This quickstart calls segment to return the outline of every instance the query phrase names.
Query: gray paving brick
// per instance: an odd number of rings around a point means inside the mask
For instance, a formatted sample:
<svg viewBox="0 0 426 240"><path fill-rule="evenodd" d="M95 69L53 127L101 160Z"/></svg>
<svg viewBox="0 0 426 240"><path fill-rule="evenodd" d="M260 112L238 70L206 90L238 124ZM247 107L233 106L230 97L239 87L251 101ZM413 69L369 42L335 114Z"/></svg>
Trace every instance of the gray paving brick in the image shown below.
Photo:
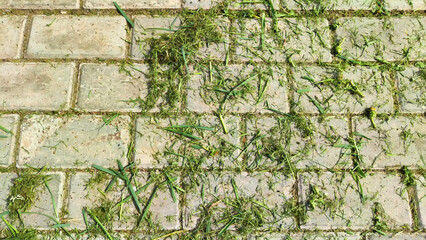
<svg viewBox="0 0 426 240"><path fill-rule="evenodd" d="M220 121L217 117L210 116L206 116L200 119L187 119L189 120L180 119L171 121L163 120L156 121L146 118L141 118L137 120L136 130L137 132L135 149L136 153L135 158L138 163L138 166L151 168L154 167L161 167L169 165L180 165L182 159L174 154L179 154L190 157L190 163L188 159L185 165L209 167L234 167L241 162L235 159L239 154L238 146L239 144L239 119L235 117L225 117L224 122L228 130L228 134L224 134ZM213 128L213 131L203 130L190 132L195 136L202 138L195 143L190 139L168 132L163 128L181 124L190 125L203 126Z"/></svg>
<svg viewBox="0 0 426 240"><path fill-rule="evenodd" d="M88 173L77 173L71 176L70 193L68 203L68 214L67 218L74 228L81 229L86 229L82 214L82 208L92 209L92 212L104 205L108 210L108 206L114 206L121 201L121 197L125 198L129 195L126 190L122 191L124 185L120 180L119 185L115 185L109 193L105 195L101 193L107 186L110 180L105 180L100 183L89 184L92 175ZM179 208L178 210L179 201L174 203L170 194L168 188L162 188L157 191L149 210L149 217L154 224L158 224L164 229L174 229L179 228ZM125 230L133 229L137 222L139 216L135 207L131 200L122 205L122 220L118 219L120 208L110 209L110 213L115 217L111 227L116 230ZM138 194L139 199L142 209L146 204L154 189L154 184L150 184L145 190ZM136 182L139 184L138 189L145 185L150 179L147 173L138 174Z"/></svg>
<svg viewBox="0 0 426 240"><path fill-rule="evenodd" d="M0 166L6 166L12 163L13 157L13 153L16 139L18 124L18 115L0 115L0 126L6 129L7 132L3 131L5 130L0 129Z"/></svg>
<svg viewBox="0 0 426 240"><path fill-rule="evenodd" d="M293 61L312 62L316 61L329 62L333 59L330 52L330 32L327 19L315 19L307 18L303 19L287 18L278 21L277 25L278 31L278 38L272 34L272 24L271 19L266 19L264 29L262 30L261 20L240 20L235 24L236 32L235 36L237 44L236 49L236 60L247 61L252 59L255 61L286 61L286 59Z"/></svg>
<svg viewBox="0 0 426 240"><path fill-rule="evenodd" d="M294 96L297 111L302 111L310 113L320 113L320 109L327 113L362 113L368 108L375 107L379 113L388 113L393 112L392 83L388 72L383 72L379 70L361 67L350 67L346 69L341 73L336 69L312 66L306 67L299 67L293 70L294 84L294 89L296 92ZM319 104L319 108L314 104Z"/></svg>
<svg viewBox="0 0 426 240"><path fill-rule="evenodd" d="M121 8L126 9L159 9L157 8L164 9L172 9L181 7L181 0L142 0L138 1L126 0L117 0L117 2ZM101 0L84 0L84 8L93 9L116 9L112 2L108 2Z"/></svg>
<svg viewBox="0 0 426 240"><path fill-rule="evenodd" d="M30 110L62 110L69 109L72 84L72 80L74 72L75 63L0 63L0 110L17 110L21 109Z"/></svg>
<svg viewBox="0 0 426 240"><path fill-rule="evenodd" d="M397 72L396 76L398 81L399 96L400 108L402 112L407 113L422 113L426 111L426 94L423 90L424 86L426 69L421 69L414 67L408 68L401 72Z"/></svg>
<svg viewBox="0 0 426 240"><path fill-rule="evenodd" d="M361 141L365 142L361 144L361 153L363 156L364 167L371 168L382 169L388 167L399 167L403 166L416 167L420 167L424 166L425 144L425 138L426 130L424 127L424 118L419 117L415 118L398 117L387 119L376 119L375 122L377 129L373 129L372 125L369 119L356 117L353 124L354 131L370 138L372 140L364 139Z"/></svg>
<svg viewBox="0 0 426 240"><path fill-rule="evenodd" d="M124 58L126 46L126 20L121 16L34 16L26 57L33 58Z"/></svg>
<svg viewBox="0 0 426 240"><path fill-rule="evenodd" d="M423 27L426 23L426 17L394 17L386 19L353 17L351 18L341 18L337 19L339 26L336 31L337 37L337 41L340 42L341 52L340 54L349 58L367 61L373 61L377 58L389 61L394 61L407 59L410 60L426 60L426 50L422 45L425 41L425 31ZM400 29L404 29L403 33Z"/></svg>
<svg viewBox="0 0 426 240"><path fill-rule="evenodd" d="M48 176L50 180L47 182L52 194L55 201L57 214L59 214L61 209L64 195L63 189L65 178L65 174L60 172L52 172L44 174L44 175ZM44 185L39 187L40 191L34 204L27 212L33 212L45 214L54 218L55 218L55 211L53 208L52 198L46 186ZM22 214L22 219L26 227L41 229L46 230L51 229L52 224L53 225L57 223L52 220L38 214Z"/></svg>
<svg viewBox="0 0 426 240"><path fill-rule="evenodd" d="M147 84L148 80L145 76L148 67L144 65L136 64L133 67L139 70L134 69L129 66L125 67L125 71L122 70L120 66L116 65L96 64L89 63L81 65L80 82L79 94L77 104L78 109L86 111L118 111L125 112L129 111L136 112L141 112L137 102L130 101L138 98L145 99L148 93L148 89Z"/></svg>
<svg viewBox="0 0 426 240"><path fill-rule="evenodd" d="M132 44L131 57L135 59L144 59L147 54L149 54L150 47L146 40L154 37L158 37L162 34L169 34L172 32L163 29L178 30L181 23L180 19L176 17L159 17L137 16L135 18L135 27L133 31ZM221 40L217 43L207 43L201 47L195 55L200 58L203 59L207 58L219 60L224 60L229 50L229 36L228 36L230 21L225 18L220 18L211 23L216 25L218 29L223 35Z"/></svg>
<svg viewBox="0 0 426 240"><path fill-rule="evenodd" d="M236 200L234 189L231 182L234 180L238 195L238 198L243 205L242 208L248 210L260 207L252 201L259 203L272 211L267 210L263 213L263 222L258 230L268 228L276 230L294 228L295 224L292 218L286 215L283 205L286 201L291 199L291 194L294 181L279 174L273 175L269 173L254 173L250 174L245 172L234 174L227 172L222 172L218 174L208 173L196 180L192 179L190 184L195 184L186 193L183 220L185 229L193 229L202 218L205 210L209 208L209 214L211 217L211 229L221 229L231 219L225 220L231 216L238 217L238 210L232 208L232 202ZM229 230L233 230L246 227L247 222L241 220L237 220L230 226ZM254 213L246 212L247 216ZM252 215L253 219L259 216ZM263 207L261 211L265 210Z"/></svg>
<svg viewBox="0 0 426 240"><path fill-rule="evenodd" d="M292 10L373 10L376 5L373 0L339 0L317 1L313 1L307 0L309 1L301 0L303 1L293 0L280 0L280 6L285 9Z"/></svg>
<svg viewBox="0 0 426 240"><path fill-rule="evenodd" d="M16 178L16 174L12 173L0 173L0 211L2 212L7 211L8 207L8 201L10 189L12 187L13 183L13 179ZM4 228L5 227L4 225L0 225L0 229Z"/></svg>
<svg viewBox="0 0 426 240"><path fill-rule="evenodd" d="M426 227L426 180L423 176L419 176L419 178L416 184L416 195L418 203L419 209L418 213L419 215L419 219L420 225L424 230Z"/></svg>
<svg viewBox="0 0 426 240"><path fill-rule="evenodd" d="M223 111L235 113L256 112L265 113L270 111L266 110L266 103L272 108L284 112L289 112L287 89L288 89L285 69L275 67L271 68L236 65L231 65L226 67L218 66L214 67L211 74L209 69L201 68L195 70L193 75L188 84L187 108L191 111L200 113L217 111L227 94L224 92L214 91L211 89L220 89L228 91L239 84L252 77L252 80L235 91L235 95L227 98L223 105Z"/></svg>
<svg viewBox="0 0 426 240"><path fill-rule="evenodd" d="M412 234L396 233L398 234L393 234L388 236L372 235L368 236L368 240L408 240L422 240L426 239L426 234L422 233Z"/></svg>
<svg viewBox="0 0 426 240"><path fill-rule="evenodd" d="M24 16L4 16L0 18L0 32L2 33L2 37L0 39L0 59L13 58L18 58L21 56L21 52L23 41L23 36L25 23L27 18ZM1 0L0 5L1 7Z"/></svg>
<svg viewBox="0 0 426 240"><path fill-rule="evenodd" d="M346 149L338 148L332 146L340 144L348 144L348 120L343 118L335 118L329 118L323 121L318 118L305 118L305 129L297 124L297 120L293 121L289 119L280 121L272 118L252 119L247 122L247 143L254 139L258 131L260 136L267 135L264 138L248 146L246 153L248 160L248 167L253 168L269 169L283 166L286 170L290 167L305 168L313 167L322 168L347 168L351 166L350 151ZM311 129L313 135L307 135Z"/></svg>
<svg viewBox="0 0 426 240"><path fill-rule="evenodd" d="M18 162L18 166L22 167L26 164L36 167L40 167L47 166L51 168L89 168L93 163L107 167L115 167L117 158L126 163L127 146L130 142L129 126L130 118L126 116L117 116L110 124L105 125L101 116L76 116L64 117L40 115L32 115L25 118L21 128L21 137Z"/></svg>
<svg viewBox="0 0 426 240"><path fill-rule="evenodd" d="M355 235L351 235L343 233L338 232L332 233L325 233L317 232L315 233L291 234L292 235L286 234L266 234L254 237L253 240L290 240L288 239L297 240L359 240L357 239L362 240L361 236Z"/></svg>
<svg viewBox="0 0 426 240"><path fill-rule="evenodd" d="M424 0L388 0L384 1L386 2L385 6L387 10L416 10L414 11L422 10L426 10L426 1Z"/></svg>
<svg viewBox="0 0 426 240"><path fill-rule="evenodd" d="M383 223L392 228L404 225L411 226L411 215L408 200L407 192L402 190L404 187L401 182L400 177L395 175L388 175L381 173L370 175L360 180L360 181L366 201L363 205L356 182L352 178L350 174L344 175L340 173L324 173L319 176L314 173L305 173L300 175L299 193L302 203L306 205L308 209L306 222L300 227L303 229L320 229L320 230L341 228L360 229L367 229L371 227L373 223L373 211L375 207L387 217L380 219ZM314 191L319 195L324 195L325 197L315 196ZM311 206L315 203L315 209ZM325 207L330 205L335 207Z"/></svg>
<svg viewBox="0 0 426 240"><path fill-rule="evenodd" d="M30 1L26 0L0 0L0 8L13 9L75 9L79 8L79 0L32 0Z"/></svg>

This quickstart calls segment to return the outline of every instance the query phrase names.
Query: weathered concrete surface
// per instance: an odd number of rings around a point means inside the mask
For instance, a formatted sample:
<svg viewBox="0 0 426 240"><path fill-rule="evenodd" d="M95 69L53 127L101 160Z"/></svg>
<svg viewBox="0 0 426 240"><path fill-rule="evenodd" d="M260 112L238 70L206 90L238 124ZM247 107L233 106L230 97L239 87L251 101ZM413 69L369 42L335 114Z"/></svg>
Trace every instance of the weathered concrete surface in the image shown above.
<svg viewBox="0 0 426 240"><path fill-rule="evenodd" d="M71 92L75 63L0 63L0 110L64 110L70 107Z"/></svg>
<svg viewBox="0 0 426 240"><path fill-rule="evenodd" d="M78 116L62 117L42 115L33 115L25 118L21 128L21 137L19 149L18 166L23 168L25 164L35 167L42 167L46 165L51 168L89 168L93 164L97 164L106 167L116 167L116 160L118 159L125 163L126 161L127 147L130 142L129 125L130 121L129 117L123 116L116 117L108 126L104 121L101 116L90 116L86 115ZM106 121L111 117L106 117Z"/></svg>
<svg viewBox="0 0 426 240"><path fill-rule="evenodd" d="M424 126L424 118L420 117L415 117L409 118L399 117L387 119L375 119L376 129L374 129L369 119L358 117L354 118L353 127L354 131L360 133L370 139L362 139L362 143L359 143L361 148L360 152L363 157L363 166L368 168L383 169L387 167L394 167L399 168L402 166L407 166L414 168L424 166L425 147L425 138L426 130Z"/></svg>
<svg viewBox="0 0 426 240"><path fill-rule="evenodd" d="M131 100L144 99L148 93L147 80L144 73L148 71L146 65L135 64L134 66L124 66L100 64L82 64L80 67L80 85L79 96L77 102L77 107L84 111L101 111L136 112L140 112L140 108L137 102Z"/></svg>
<svg viewBox="0 0 426 240"><path fill-rule="evenodd" d="M14 150L17 132L18 127L18 123L19 115L0 115L0 126L5 129L0 129L0 166L7 166L12 163L14 155Z"/></svg>
<svg viewBox="0 0 426 240"><path fill-rule="evenodd" d="M232 210L234 205L231 203L236 200L243 204L243 208L247 210L258 207L253 201L260 203L267 209L263 216L264 225L260 229L271 227L275 229L283 229L294 228L294 221L291 217L285 216L284 203L291 198L291 192L295 181L282 175L274 175L267 173L255 173L251 174L244 172L237 174L225 172L217 174L208 174L197 179L187 179L189 185L196 184L197 187L186 193L185 197L184 218L184 229L193 229L196 225L203 213L208 208L212 216L212 229L219 229L224 225L218 221L228 214L235 215L240 211ZM241 228L245 223L235 221L230 230ZM235 185L231 184L234 180ZM238 195L238 199L234 196Z"/></svg>
<svg viewBox="0 0 426 240"><path fill-rule="evenodd" d="M31 58L124 58L126 50L126 21L123 17L115 16L105 16L101 17L87 16L34 16L26 57Z"/></svg>
<svg viewBox="0 0 426 240"><path fill-rule="evenodd" d="M419 176L419 178L417 182L416 183L416 196L418 203L418 204L419 210L418 208L420 226L424 229L426 228L426 184L426 180L423 176Z"/></svg>
<svg viewBox="0 0 426 240"><path fill-rule="evenodd" d="M0 0L0 8L13 9L75 9L79 8L79 1L77 0Z"/></svg>
<svg viewBox="0 0 426 240"><path fill-rule="evenodd" d="M181 0L143 0L139 1L125 0L116 0L117 4L124 9L154 9L158 8L162 9L166 8L173 9L181 7ZM93 9L114 9L115 7L112 2L108 2L101 0L84 0L84 5L83 3L84 8Z"/></svg>
<svg viewBox="0 0 426 240"><path fill-rule="evenodd" d="M4 16L0 18L0 32L2 33L2 37L0 39L0 59L13 58L18 58L21 56L22 42L23 44L24 29L26 22L27 18L24 16Z"/></svg>
<svg viewBox="0 0 426 240"><path fill-rule="evenodd" d="M371 227L373 223L373 212L378 211L386 217L379 219L392 228L405 225L409 226L412 224L411 219L411 215L406 191L402 191L403 187L399 177L380 173L373 174L369 175L365 178L360 179L360 183L363 189L363 193L365 198L365 203L362 202L358 186L350 174L343 175L338 173L323 173L321 176L314 173L305 173L300 175L299 190L299 195L301 200L307 208L307 220L301 225L302 229L318 229L323 230L340 228L359 229L367 229Z"/></svg>
<svg viewBox="0 0 426 240"><path fill-rule="evenodd" d="M397 73L396 77L398 81L399 98L400 106L401 111L405 113L422 113L426 111L426 94L424 90L423 91L426 75L425 69L421 69L414 67L408 68L403 71Z"/></svg>

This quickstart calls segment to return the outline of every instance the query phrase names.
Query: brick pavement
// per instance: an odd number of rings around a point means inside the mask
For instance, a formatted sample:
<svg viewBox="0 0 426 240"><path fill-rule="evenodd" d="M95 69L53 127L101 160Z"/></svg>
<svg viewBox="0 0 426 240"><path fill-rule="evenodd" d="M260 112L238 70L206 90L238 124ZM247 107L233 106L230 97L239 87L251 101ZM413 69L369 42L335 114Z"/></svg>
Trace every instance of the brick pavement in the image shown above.
<svg viewBox="0 0 426 240"><path fill-rule="evenodd" d="M136 25L132 28L110 2L95 0L0 0L0 217L0 238L17 237L21 239L340 239L426 239L425 112L425 48L426 2L422 0L336 0L324 1L298 0L232 1L218 12L214 6L223 2L218 0L168 0L116 1ZM189 30L200 26L213 28L194 37ZM202 21L192 24L191 17L204 12L198 9L209 11ZM159 59L175 59L156 64L152 53L159 53ZM207 39L214 30L222 33L214 41ZM191 39L180 48L178 39Z"/></svg>

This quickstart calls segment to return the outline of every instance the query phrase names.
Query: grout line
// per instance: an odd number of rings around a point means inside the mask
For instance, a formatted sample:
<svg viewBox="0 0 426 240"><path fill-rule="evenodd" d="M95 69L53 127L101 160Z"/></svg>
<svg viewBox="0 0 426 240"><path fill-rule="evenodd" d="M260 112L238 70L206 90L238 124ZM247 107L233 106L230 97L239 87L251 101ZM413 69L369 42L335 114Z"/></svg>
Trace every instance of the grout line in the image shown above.
<svg viewBox="0 0 426 240"><path fill-rule="evenodd" d="M23 123L24 119L24 115L20 114L18 117L18 119L16 129L17 129L16 133L15 138L13 149L13 157L12 161L9 166L14 168L15 172L18 173L17 171L18 167L17 164L19 156L19 150L21 139L21 130Z"/></svg>
<svg viewBox="0 0 426 240"><path fill-rule="evenodd" d="M76 65L74 69L74 74L72 80L72 84L70 102L70 109L75 109L77 104L79 91L80 84L81 78L81 62L76 62Z"/></svg>

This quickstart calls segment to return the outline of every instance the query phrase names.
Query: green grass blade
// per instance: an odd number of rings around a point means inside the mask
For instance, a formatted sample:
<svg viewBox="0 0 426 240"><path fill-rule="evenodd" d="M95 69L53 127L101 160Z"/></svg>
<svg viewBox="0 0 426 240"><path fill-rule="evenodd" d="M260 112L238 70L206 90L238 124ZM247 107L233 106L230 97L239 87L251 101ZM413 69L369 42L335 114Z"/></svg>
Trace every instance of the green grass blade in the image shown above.
<svg viewBox="0 0 426 240"><path fill-rule="evenodd" d="M130 180L129 179L125 171L123 166L119 160L117 160L118 165L121 173L124 177L126 182L126 185L129 191L131 196L132 196L133 201L138 212L139 213L143 212L142 211L138 198L134 190Z"/></svg>
<svg viewBox="0 0 426 240"><path fill-rule="evenodd" d="M122 205L132 199L132 195L128 196L115 205L114 208L118 207ZM153 183L153 181L151 181L149 182L140 188L134 193L137 194L138 194L145 190L147 187Z"/></svg>
<svg viewBox="0 0 426 240"><path fill-rule="evenodd" d="M180 135L181 135L194 140L202 140L202 138L186 133L182 132L169 128L165 128L163 129Z"/></svg>
<svg viewBox="0 0 426 240"><path fill-rule="evenodd" d="M158 188L159 187L155 186L153 191L147 203L139 220L137 226L139 226L141 222L145 219L146 215L147 215L153 200L158 189Z"/></svg>
<svg viewBox="0 0 426 240"><path fill-rule="evenodd" d="M113 2L114 5L120 13L126 20L131 26L132 28L134 27L134 23L132 21L124 12L119 5L115 2Z"/></svg>
<svg viewBox="0 0 426 240"><path fill-rule="evenodd" d="M105 233L108 238L108 239L113 240L114 240L107 230L99 220L90 210L91 209L86 209L87 212L92 218L99 226L104 233Z"/></svg>
<svg viewBox="0 0 426 240"><path fill-rule="evenodd" d="M110 175L118 177L124 180L125 180L125 177L121 174L116 171L109 169L103 167L95 164L93 164L92 167L100 171L110 174Z"/></svg>
<svg viewBox="0 0 426 240"><path fill-rule="evenodd" d="M53 194L48 184L48 183L44 177L43 179L44 183L50 195L53 207L54 212L57 219L59 219L59 216L57 211L56 204Z"/></svg>
<svg viewBox="0 0 426 240"><path fill-rule="evenodd" d="M8 130L4 127L0 125L0 130L1 130L6 133L11 134L13 133L9 130Z"/></svg>
<svg viewBox="0 0 426 240"><path fill-rule="evenodd" d="M321 114L325 114L325 110L320 104L320 103L307 94L305 94L314 105L318 110Z"/></svg>
<svg viewBox="0 0 426 240"><path fill-rule="evenodd" d="M8 138L8 136L6 136L0 135L0 138Z"/></svg>
<svg viewBox="0 0 426 240"><path fill-rule="evenodd" d="M109 191L110 191L113 186L117 181L117 177L115 175L111 181L110 181L105 190L105 193Z"/></svg>

